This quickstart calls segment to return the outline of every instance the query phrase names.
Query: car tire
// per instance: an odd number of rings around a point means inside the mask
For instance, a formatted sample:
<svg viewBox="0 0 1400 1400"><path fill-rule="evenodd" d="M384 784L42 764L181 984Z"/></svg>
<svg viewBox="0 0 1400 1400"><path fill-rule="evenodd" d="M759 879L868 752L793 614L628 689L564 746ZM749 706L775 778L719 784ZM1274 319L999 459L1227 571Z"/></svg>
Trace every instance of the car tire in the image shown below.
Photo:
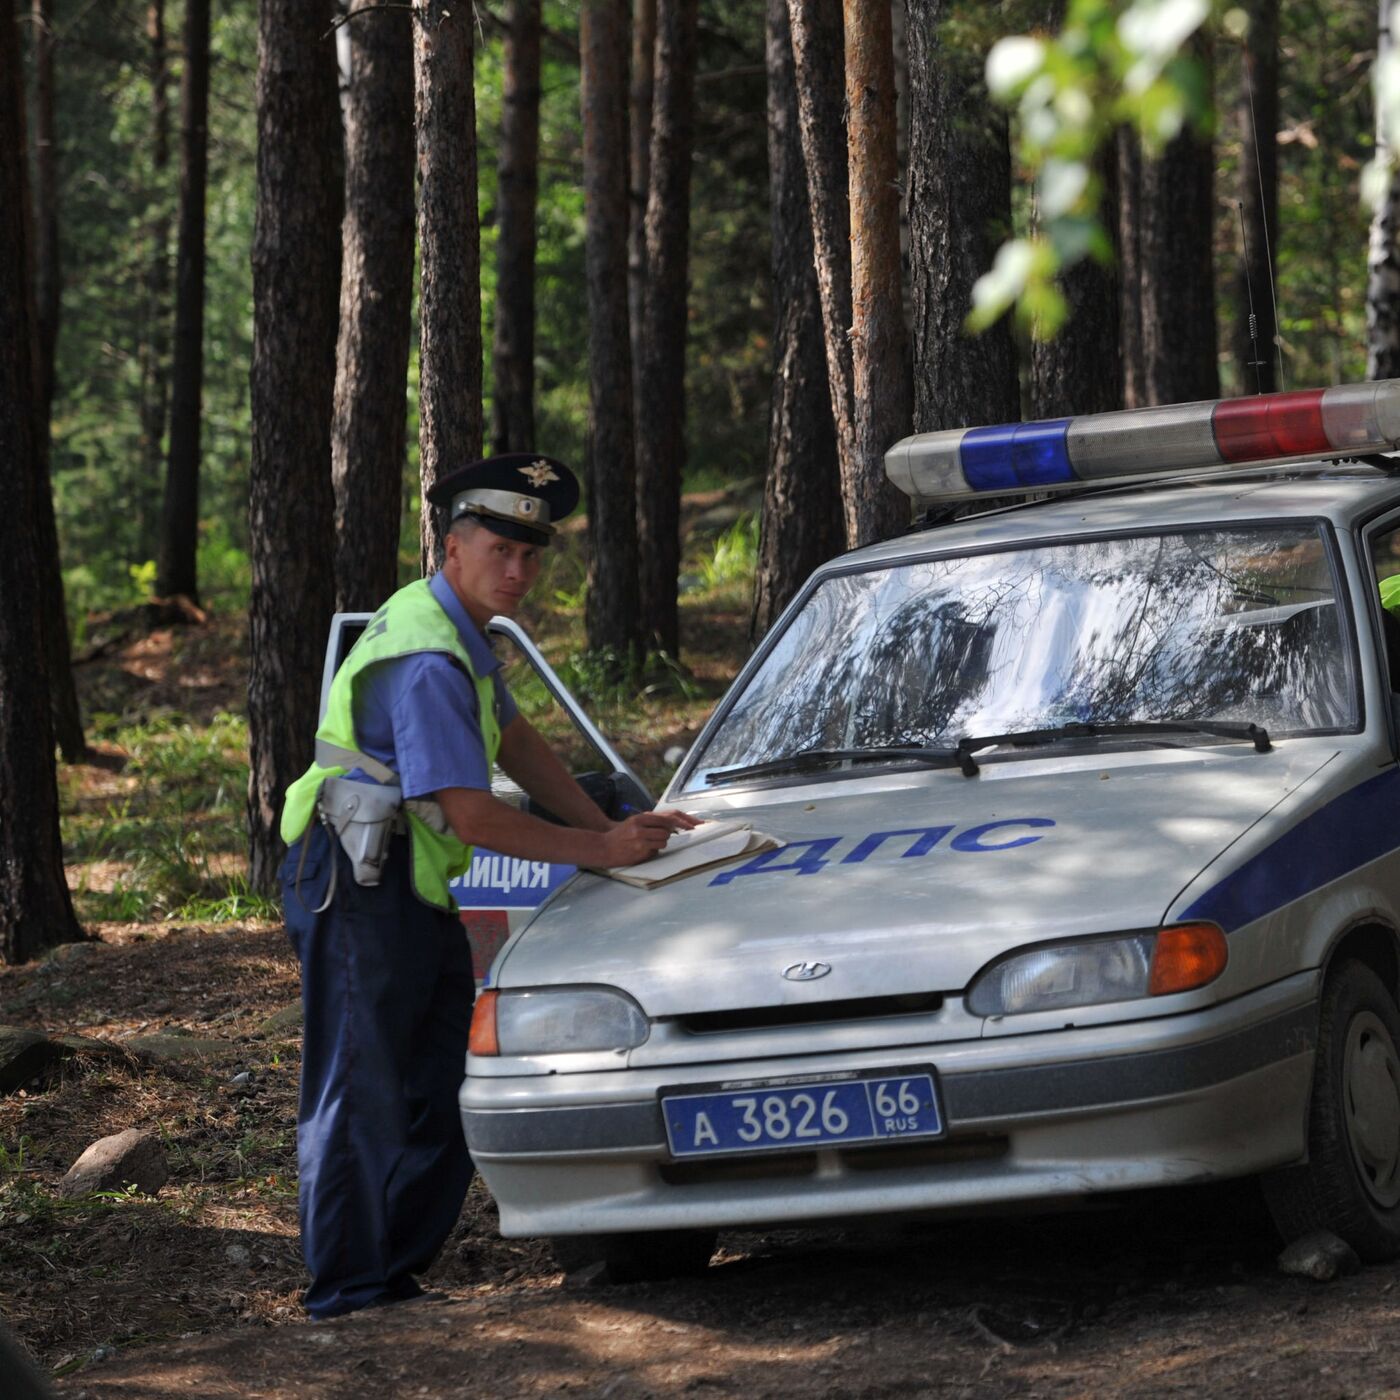
<svg viewBox="0 0 1400 1400"><path fill-rule="evenodd" d="M1267 1174L1263 1180L1265 1199L1279 1233L1289 1242L1313 1231L1327 1230L1346 1241L1364 1261L1377 1262L1400 1255L1400 1015L1394 995L1369 966L1349 959L1329 973L1322 993L1307 1142L1308 1162Z"/></svg>
<svg viewBox="0 0 1400 1400"><path fill-rule="evenodd" d="M625 1283L663 1280L702 1275L707 1268L717 1240L717 1232L712 1230L664 1230L641 1234L608 1234L553 1237L550 1242L556 1263L565 1274L574 1274L600 1264L604 1266L599 1275L600 1282Z"/></svg>

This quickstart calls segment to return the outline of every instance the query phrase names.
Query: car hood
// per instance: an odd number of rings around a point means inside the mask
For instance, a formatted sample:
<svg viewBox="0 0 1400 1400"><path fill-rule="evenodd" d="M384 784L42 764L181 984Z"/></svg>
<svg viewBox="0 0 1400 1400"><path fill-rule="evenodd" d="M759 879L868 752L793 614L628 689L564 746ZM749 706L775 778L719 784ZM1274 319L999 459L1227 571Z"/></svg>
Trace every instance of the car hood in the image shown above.
<svg viewBox="0 0 1400 1400"><path fill-rule="evenodd" d="M589 873L570 881L510 945L493 975L500 988L586 983L618 986L653 1016L896 994L913 990L958 992L987 961L1023 943L1157 926L1182 888L1241 835L1336 754L1311 744L1281 746L1263 756L1244 746L985 764L976 780L946 771L895 774L707 798L689 809L708 817L741 817L786 843L785 848L644 891ZM819 981L785 981L783 971L798 961L830 965Z"/></svg>

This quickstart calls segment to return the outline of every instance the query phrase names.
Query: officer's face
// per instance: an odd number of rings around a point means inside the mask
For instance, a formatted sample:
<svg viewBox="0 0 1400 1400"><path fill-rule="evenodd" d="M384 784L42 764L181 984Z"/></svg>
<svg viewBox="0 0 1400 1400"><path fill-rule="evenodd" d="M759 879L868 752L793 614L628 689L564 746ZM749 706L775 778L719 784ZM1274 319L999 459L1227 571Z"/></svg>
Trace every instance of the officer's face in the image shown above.
<svg viewBox="0 0 1400 1400"><path fill-rule="evenodd" d="M542 562L542 548L538 545L505 538L480 525L473 524L464 529L453 529L446 537L444 571L462 603L477 624L482 627L495 615L514 616L538 577Z"/></svg>

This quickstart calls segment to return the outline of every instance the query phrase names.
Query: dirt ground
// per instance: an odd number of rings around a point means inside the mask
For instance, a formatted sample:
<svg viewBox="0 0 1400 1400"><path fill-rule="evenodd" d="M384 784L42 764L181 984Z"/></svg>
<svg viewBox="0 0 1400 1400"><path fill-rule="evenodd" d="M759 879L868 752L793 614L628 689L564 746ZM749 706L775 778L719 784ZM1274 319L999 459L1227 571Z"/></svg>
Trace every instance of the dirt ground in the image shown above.
<svg viewBox="0 0 1400 1400"><path fill-rule="evenodd" d="M501 1240L489 1198L479 1184L428 1283L448 1295L317 1325L302 1315L293 1187L297 1031L266 1022L295 999L295 966L278 927L113 926L100 943L71 947L32 967L0 969L0 1023L90 1032L118 1042L155 1032L183 1034L200 1054L173 1060L69 1062L55 1081L0 1100L0 1314L54 1374L59 1395L97 1400L164 1400L164 1396L315 1397L504 1395L659 1396L1173 1395L1400 1395L1399 1266L1375 1267L1325 1286L1282 1276L1273 1265L1277 1247L1250 1187L1141 1196L1113 1208L1007 1219L726 1235L707 1277L665 1285L569 1285L538 1242ZM155 1199L117 1194L85 1204L60 1203L52 1188L88 1141L131 1125L161 1132L173 1174Z"/></svg>

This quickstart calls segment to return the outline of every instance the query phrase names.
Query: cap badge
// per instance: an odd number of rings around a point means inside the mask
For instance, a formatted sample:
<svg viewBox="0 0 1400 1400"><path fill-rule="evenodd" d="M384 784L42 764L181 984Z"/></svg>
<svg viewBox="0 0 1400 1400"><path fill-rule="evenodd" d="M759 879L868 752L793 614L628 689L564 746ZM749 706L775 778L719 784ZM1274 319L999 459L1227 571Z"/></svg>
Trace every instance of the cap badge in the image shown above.
<svg viewBox="0 0 1400 1400"><path fill-rule="evenodd" d="M537 488L560 479L558 475L552 468L547 461L541 459L528 466L524 466L517 469L530 481L531 485Z"/></svg>
<svg viewBox="0 0 1400 1400"><path fill-rule="evenodd" d="M516 513L523 518L532 518L537 512L539 502L532 498L518 498L516 504Z"/></svg>

